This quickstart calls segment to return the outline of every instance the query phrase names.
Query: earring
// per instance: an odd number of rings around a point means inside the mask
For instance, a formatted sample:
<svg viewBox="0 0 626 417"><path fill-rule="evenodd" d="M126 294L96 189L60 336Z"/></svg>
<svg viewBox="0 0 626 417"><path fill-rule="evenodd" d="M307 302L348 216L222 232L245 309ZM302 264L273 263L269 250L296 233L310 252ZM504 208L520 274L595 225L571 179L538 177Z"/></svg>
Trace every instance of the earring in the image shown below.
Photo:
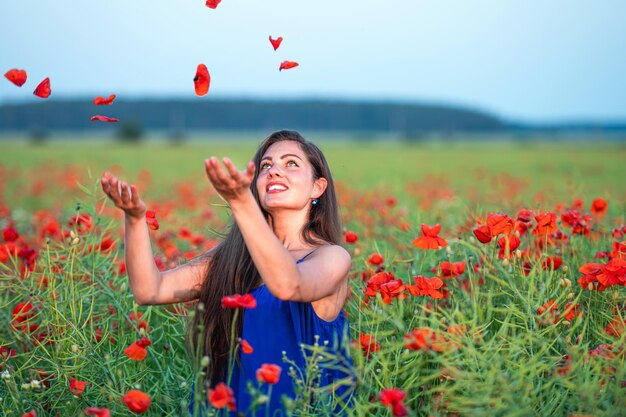
<svg viewBox="0 0 626 417"><path fill-rule="evenodd" d="M318 199L313 199L311 203L312 205L316 205L318 203Z"/></svg>

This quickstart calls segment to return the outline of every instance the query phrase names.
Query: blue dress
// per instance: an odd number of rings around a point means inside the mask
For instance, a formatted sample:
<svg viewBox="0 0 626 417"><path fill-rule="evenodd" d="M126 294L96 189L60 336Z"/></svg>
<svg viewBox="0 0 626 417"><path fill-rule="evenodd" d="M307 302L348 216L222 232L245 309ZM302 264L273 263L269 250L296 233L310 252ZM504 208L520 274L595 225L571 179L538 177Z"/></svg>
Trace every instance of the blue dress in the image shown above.
<svg viewBox="0 0 626 417"><path fill-rule="evenodd" d="M329 322L318 317L310 303L302 302L284 301L274 297L264 284L250 292L257 299L257 308L244 310L242 336L253 348L253 354L239 354L239 362L235 367L230 385L234 392L237 412L231 412L230 416L252 415L265 416L268 406L270 417L287 416L282 398L286 397L300 412L306 407L318 415L344 415L352 407L355 382L354 368L348 350L350 339L348 322L342 311L335 320ZM256 372L264 363L279 365L282 369L278 383L273 385L257 383ZM269 402L256 405L254 412L251 407L253 398L248 391L249 385L260 394L267 395L271 393ZM312 363L316 363L319 371L311 373ZM301 263L308 255L296 261Z"/></svg>

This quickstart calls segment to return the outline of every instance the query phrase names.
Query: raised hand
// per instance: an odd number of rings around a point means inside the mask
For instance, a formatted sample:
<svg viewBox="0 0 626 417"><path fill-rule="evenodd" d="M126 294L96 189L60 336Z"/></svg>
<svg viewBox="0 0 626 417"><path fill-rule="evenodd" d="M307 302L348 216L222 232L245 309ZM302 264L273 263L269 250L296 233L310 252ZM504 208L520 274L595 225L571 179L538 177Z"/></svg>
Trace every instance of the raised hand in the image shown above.
<svg viewBox="0 0 626 417"><path fill-rule="evenodd" d="M105 171L101 178L101 182L102 188L105 193L113 202L115 206L123 210L127 216L140 220L145 218L146 209L146 205L140 198L135 186L131 185L129 186L126 182L120 181L114 175L107 171Z"/></svg>
<svg viewBox="0 0 626 417"><path fill-rule="evenodd" d="M248 162L246 171L241 171L237 170L231 160L225 157L222 160L226 168L226 172L221 166L217 158L211 157L205 161L205 169L208 178L220 196L229 202L237 201L248 194L254 175L255 167L252 161Z"/></svg>

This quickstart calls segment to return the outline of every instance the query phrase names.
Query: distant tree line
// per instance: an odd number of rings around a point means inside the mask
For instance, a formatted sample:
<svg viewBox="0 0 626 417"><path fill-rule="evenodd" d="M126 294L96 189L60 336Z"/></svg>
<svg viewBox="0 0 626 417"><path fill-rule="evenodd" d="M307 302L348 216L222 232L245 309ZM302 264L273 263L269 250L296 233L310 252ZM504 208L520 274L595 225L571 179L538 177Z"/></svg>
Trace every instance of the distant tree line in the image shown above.
<svg viewBox="0 0 626 417"><path fill-rule="evenodd" d="M9 104L0 105L0 132L28 132L34 140L43 139L52 131L110 131L113 127L106 123L89 121L92 115L100 114L119 119L120 123L114 127L117 136L124 140L138 140L145 131L157 130L166 131L174 142L182 140L186 132L204 130L271 130L287 128L315 131L350 131L380 133L392 133L409 140L419 140L426 134L434 132L452 135L457 133L480 132L515 132L518 137L523 139L525 135L537 133L571 132L616 133L626 136L626 123L579 123L544 125L533 125L508 121L487 113L472 109L452 106L390 102L376 102L337 100L311 100L211 99L166 99L118 100L111 106L94 106L91 98L67 100L52 100L35 103Z"/></svg>
<svg viewBox="0 0 626 417"><path fill-rule="evenodd" d="M431 105L365 102L309 100L256 100L234 99L192 100L156 100L116 101L114 105L99 107L92 105L90 99L20 104L7 104L0 106L0 130L6 131L91 130L111 128L102 123L89 121L90 117L96 114L102 114L141 126L144 130L166 130L179 133L190 130L267 130L285 128L295 128L303 130L352 131L419 133L434 131L496 131L506 128L506 124L496 117L485 113L468 109Z"/></svg>

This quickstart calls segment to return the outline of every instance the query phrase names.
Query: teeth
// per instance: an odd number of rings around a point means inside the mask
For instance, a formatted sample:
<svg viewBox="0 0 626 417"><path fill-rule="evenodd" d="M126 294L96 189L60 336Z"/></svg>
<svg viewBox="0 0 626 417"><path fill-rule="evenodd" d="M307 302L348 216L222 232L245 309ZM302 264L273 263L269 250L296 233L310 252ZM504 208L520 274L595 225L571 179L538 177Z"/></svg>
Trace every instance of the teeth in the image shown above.
<svg viewBox="0 0 626 417"><path fill-rule="evenodd" d="M268 189L269 191L276 190L286 190L286 187L285 187L281 185L271 185Z"/></svg>

